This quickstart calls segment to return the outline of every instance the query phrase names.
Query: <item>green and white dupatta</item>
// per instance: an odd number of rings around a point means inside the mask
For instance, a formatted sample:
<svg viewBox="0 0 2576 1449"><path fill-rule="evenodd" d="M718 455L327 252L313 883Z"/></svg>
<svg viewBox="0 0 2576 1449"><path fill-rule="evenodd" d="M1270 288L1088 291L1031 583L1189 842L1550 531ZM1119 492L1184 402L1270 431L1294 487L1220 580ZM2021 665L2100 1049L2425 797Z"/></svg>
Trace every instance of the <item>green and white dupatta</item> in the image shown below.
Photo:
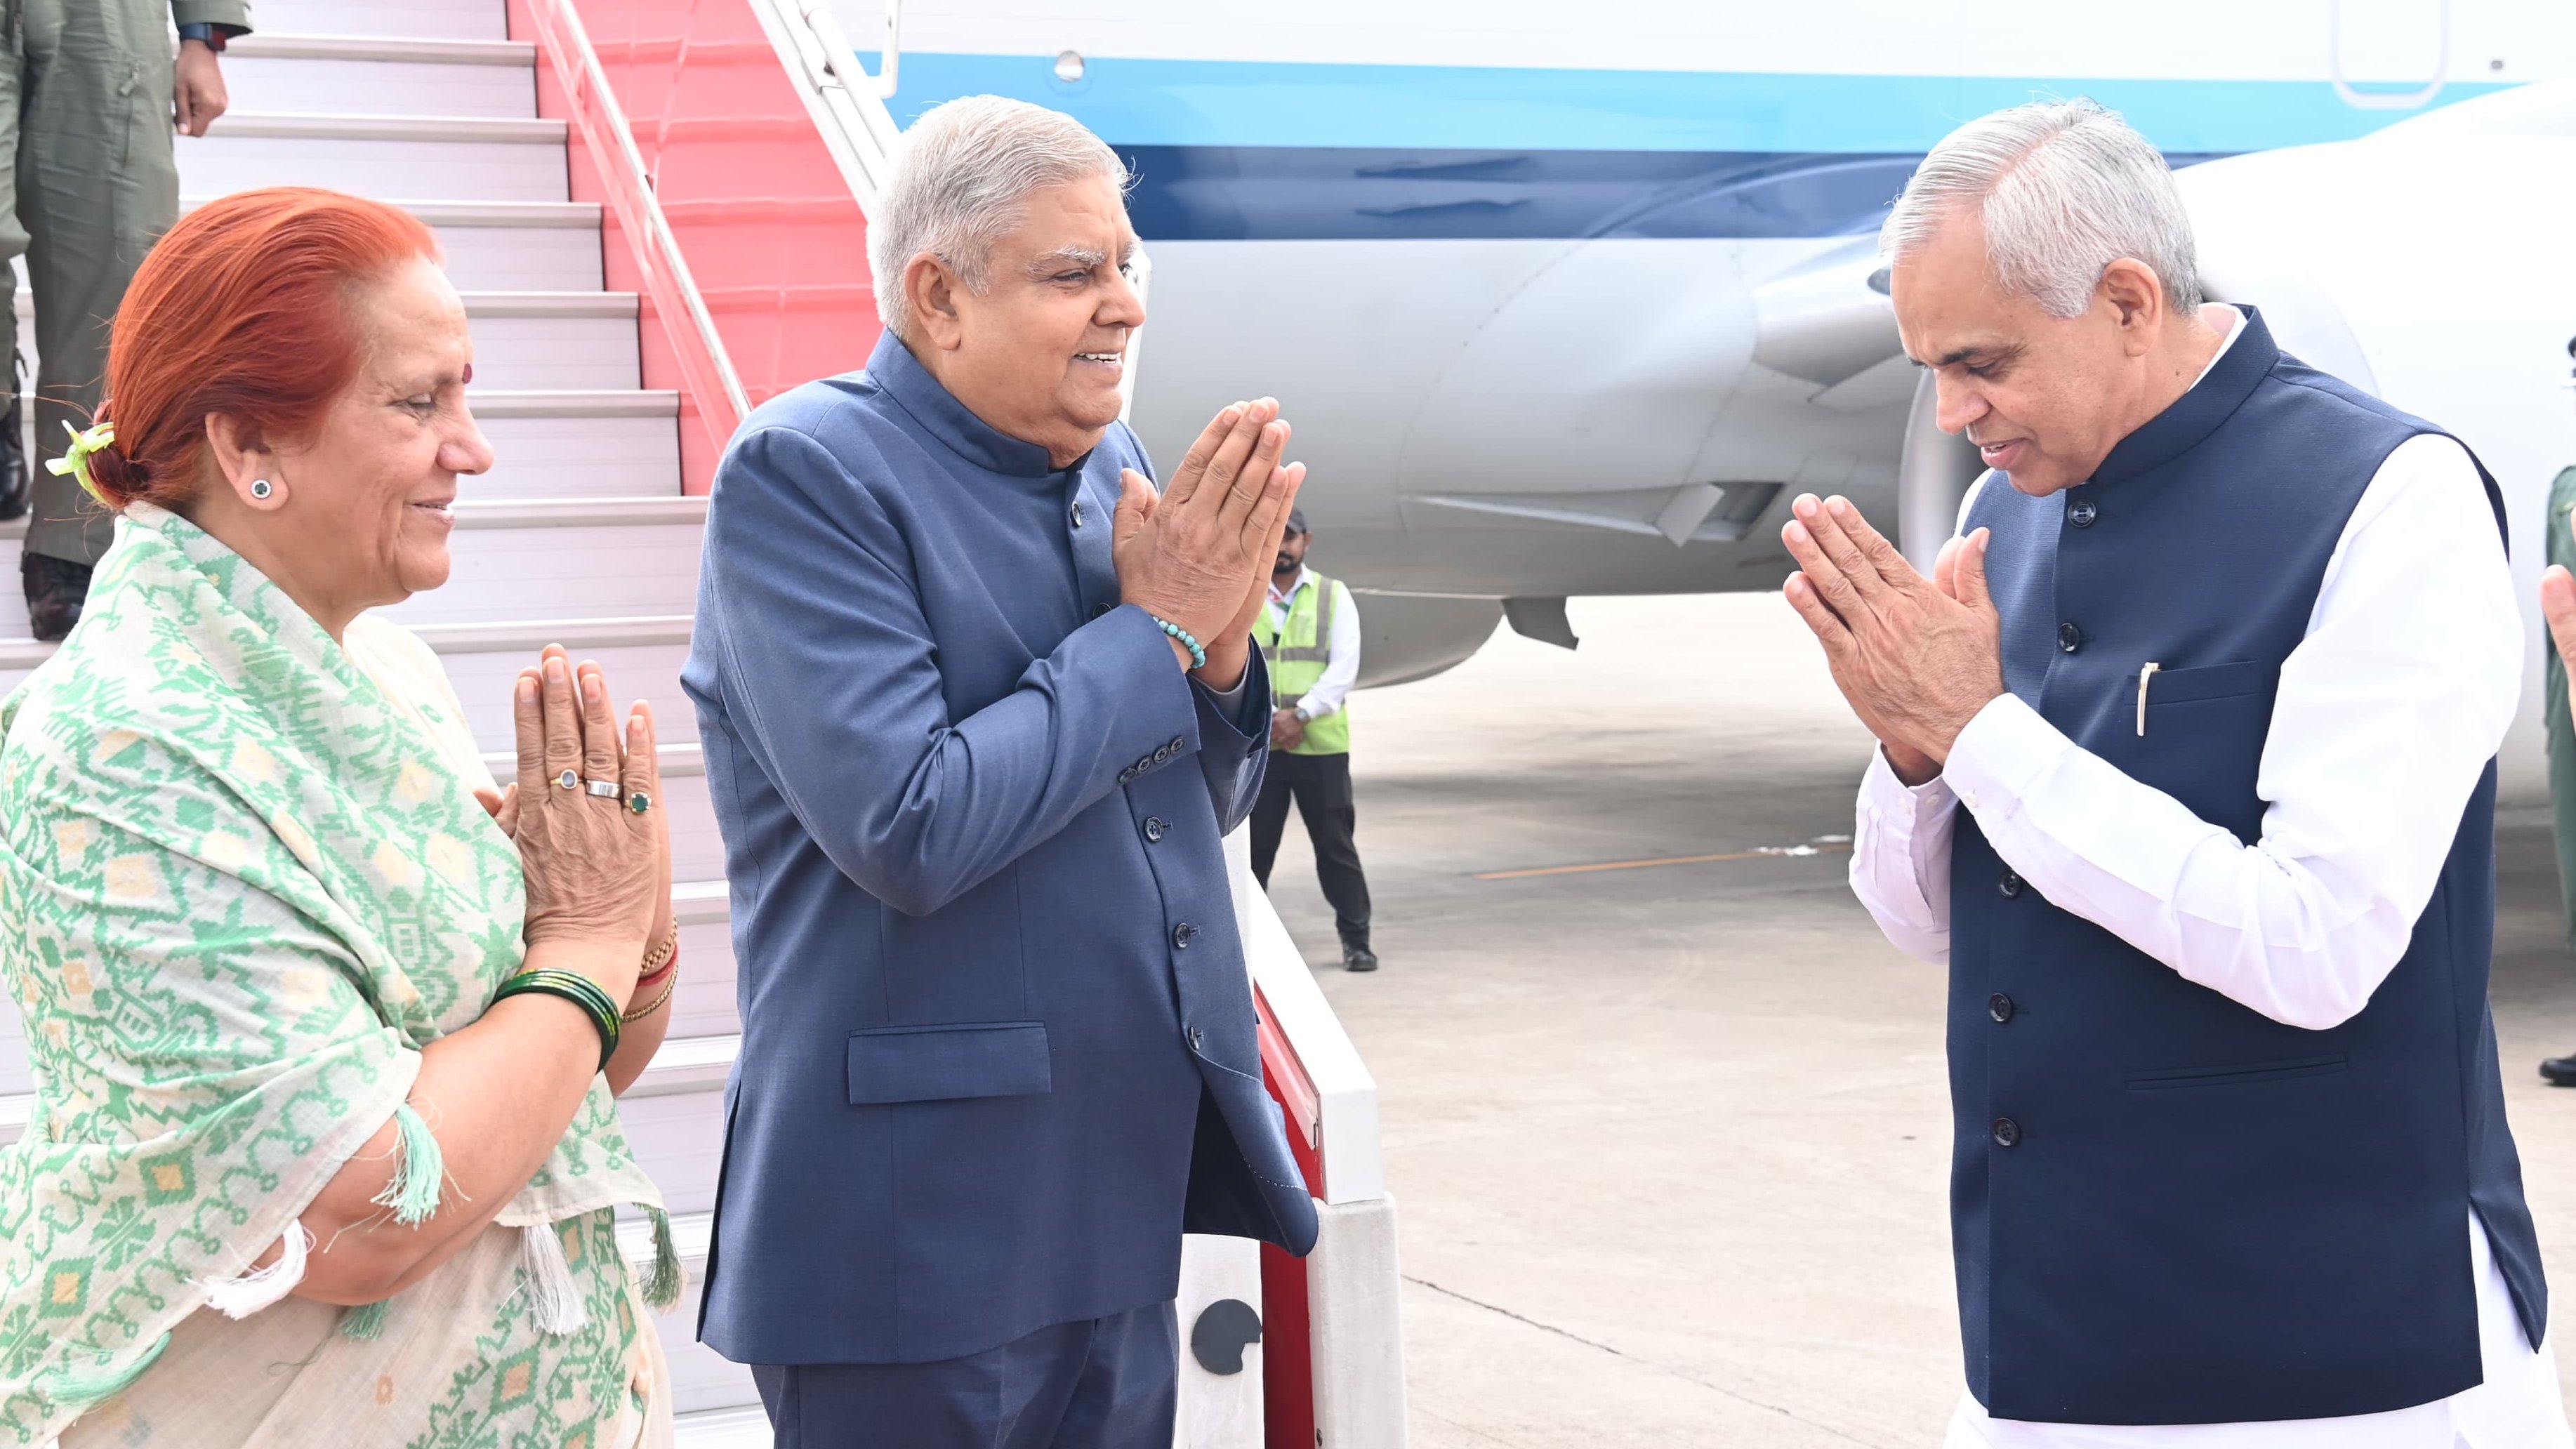
<svg viewBox="0 0 2576 1449"><path fill-rule="evenodd" d="M39 1445L147 1369L175 1326L283 1237L329 1179L391 1117L402 1127L402 1156L386 1211L413 1222L434 1211L444 1186L436 1140L407 1101L425 1044L475 1021L523 958L524 885L519 857L413 710L388 696L305 612L230 549L173 513L137 504L96 573L86 616L62 649L0 707L0 975L24 1012L36 1090L23 1138L0 1154L0 1441ZM498 1219L503 1226L544 1225L622 1203L648 1209L660 1252L645 1298L671 1305L681 1286L658 1191L635 1163L601 1078L544 1168ZM381 1332L383 1304L345 1315L344 1335ZM533 1259L556 1238L543 1228L525 1235Z"/></svg>

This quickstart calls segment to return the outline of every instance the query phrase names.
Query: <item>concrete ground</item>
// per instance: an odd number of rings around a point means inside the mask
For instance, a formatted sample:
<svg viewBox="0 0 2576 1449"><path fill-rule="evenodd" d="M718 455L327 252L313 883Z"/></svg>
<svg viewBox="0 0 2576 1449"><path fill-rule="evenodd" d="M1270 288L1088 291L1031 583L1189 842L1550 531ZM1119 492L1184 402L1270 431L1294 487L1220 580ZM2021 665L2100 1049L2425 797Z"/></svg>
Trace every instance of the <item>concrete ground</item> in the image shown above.
<svg viewBox="0 0 2576 1449"><path fill-rule="evenodd" d="M1400 1206L1412 1441L1420 1449L1561 1446L1935 1446L1961 1385L1947 1243L1940 971L1887 947L1843 883L1852 796L1870 744L1839 702L1809 637L1774 595L1575 601L1575 654L1503 634L1468 664L1431 681L1356 697L1361 849L1375 890L1381 973L1344 974L1304 841L1293 824L1272 885L1278 905L1379 1080L1389 1182ZM2555 1283L2576 1283L2576 1090L2552 1092L2531 1073L2538 1057L2576 1049L2576 968L2567 961L2545 819L2525 810L2505 824L2495 997L2510 1106ZM1489 873L1713 854L1735 859L1487 879ZM1817 854L1751 854L1816 843Z"/></svg>

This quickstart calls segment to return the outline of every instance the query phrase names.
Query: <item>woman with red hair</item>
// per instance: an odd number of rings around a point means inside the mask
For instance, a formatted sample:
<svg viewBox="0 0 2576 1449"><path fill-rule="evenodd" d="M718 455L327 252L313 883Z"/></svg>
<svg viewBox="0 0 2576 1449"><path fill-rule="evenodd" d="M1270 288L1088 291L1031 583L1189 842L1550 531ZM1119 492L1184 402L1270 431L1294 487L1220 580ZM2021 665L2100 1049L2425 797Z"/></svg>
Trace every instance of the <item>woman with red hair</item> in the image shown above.
<svg viewBox="0 0 2576 1449"><path fill-rule="evenodd" d="M648 1062L666 1023L676 943L650 711L615 720L600 670L551 649L516 682L517 783L497 792L436 659L419 639L367 612L446 582L457 481L492 461L465 403L472 342L430 233L401 210L329 192L280 188L215 201L175 227L141 267L114 326L105 414L56 464L122 517L82 622L0 713L0 975L25 1013L37 1091L26 1134L0 1157L0 1443L208 1448L244 1445L661 1445L671 1437L664 1368L646 1308L676 1302L679 1274L658 1197L625 1144L613 1098ZM616 1206L640 1207L656 1227L657 1271L639 1288L614 1237Z"/></svg>

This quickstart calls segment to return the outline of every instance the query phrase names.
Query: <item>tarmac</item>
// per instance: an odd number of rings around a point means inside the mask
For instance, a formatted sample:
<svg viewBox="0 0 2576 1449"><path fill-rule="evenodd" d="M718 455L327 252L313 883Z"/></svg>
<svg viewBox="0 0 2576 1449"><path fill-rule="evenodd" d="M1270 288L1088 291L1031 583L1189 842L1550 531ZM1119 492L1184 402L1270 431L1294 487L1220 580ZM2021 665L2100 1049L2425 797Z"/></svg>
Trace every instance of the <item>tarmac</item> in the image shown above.
<svg viewBox="0 0 2576 1449"><path fill-rule="evenodd" d="M1411 1443L1418 1449L1580 1446L1935 1446L1962 1387L1946 1224L1947 1108L1942 1049L1943 971L1888 947L1845 886L1853 791L1872 746L1835 693L1811 638L1775 594L1576 600L1569 611L1583 646L1571 653L1504 633L1448 675L1353 697L1360 847L1374 895L1380 973L1344 973L1304 839L1293 822L1272 881L1276 903L1379 1082L1388 1181L1399 1212ZM2540 1083L2536 1060L2576 1049L2576 995L2544 814L2525 807L2503 820L2495 1002L2509 1108L2554 1285L2576 1285L2576 1093Z"/></svg>

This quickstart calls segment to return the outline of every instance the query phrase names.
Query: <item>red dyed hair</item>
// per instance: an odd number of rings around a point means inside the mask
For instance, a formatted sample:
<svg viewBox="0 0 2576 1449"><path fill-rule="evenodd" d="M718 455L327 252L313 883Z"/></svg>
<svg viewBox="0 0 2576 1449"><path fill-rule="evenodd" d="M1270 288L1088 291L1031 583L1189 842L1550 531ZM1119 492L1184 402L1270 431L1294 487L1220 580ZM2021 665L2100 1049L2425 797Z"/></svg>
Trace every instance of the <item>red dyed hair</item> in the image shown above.
<svg viewBox="0 0 2576 1449"><path fill-rule="evenodd" d="M102 419L113 422L117 443L90 458L92 479L111 508L142 500L171 506L195 492L206 447L205 417L214 412L240 419L268 440L309 438L334 399L357 378L366 342L354 302L366 286L417 258L440 261L439 245L426 225L397 207L324 189L283 186L239 193L208 203L175 225L143 260L119 307L112 334Z"/></svg>

